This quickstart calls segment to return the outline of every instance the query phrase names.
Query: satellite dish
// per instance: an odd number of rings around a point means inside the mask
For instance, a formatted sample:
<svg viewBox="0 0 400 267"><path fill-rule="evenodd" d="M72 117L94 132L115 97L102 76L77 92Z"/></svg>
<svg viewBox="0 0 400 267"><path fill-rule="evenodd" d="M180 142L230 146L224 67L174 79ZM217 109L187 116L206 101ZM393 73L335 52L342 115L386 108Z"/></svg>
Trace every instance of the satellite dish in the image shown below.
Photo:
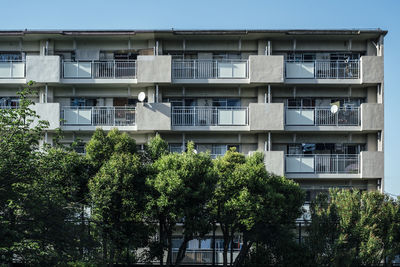
<svg viewBox="0 0 400 267"><path fill-rule="evenodd" d="M338 107L337 105L332 105L331 108L331 113L335 114L336 113L337 113L339 108Z"/></svg>
<svg viewBox="0 0 400 267"><path fill-rule="evenodd" d="M141 103L142 102L145 100L146 96L147 95L143 92L140 92L138 95L138 99Z"/></svg>

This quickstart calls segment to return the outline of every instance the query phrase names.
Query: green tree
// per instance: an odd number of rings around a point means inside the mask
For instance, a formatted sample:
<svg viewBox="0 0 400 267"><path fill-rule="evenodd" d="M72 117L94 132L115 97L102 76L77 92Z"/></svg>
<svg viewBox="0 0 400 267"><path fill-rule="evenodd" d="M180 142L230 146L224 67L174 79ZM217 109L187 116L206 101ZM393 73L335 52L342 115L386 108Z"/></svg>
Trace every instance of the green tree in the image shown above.
<svg viewBox="0 0 400 267"><path fill-rule="evenodd" d="M0 261L7 262L11 262L14 253L13 244L20 241L22 237L21 233L18 228L20 224L19 219L19 208L20 202L25 200L21 195L20 188L30 183L36 174L35 169L38 161L39 147L39 142L42 137L43 130L49 123L40 120L35 123L34 121L39 119L35 112L28 107L33 104L29 97L33 97L37 94L32 88L33 82L30 82L27 88L18 93L20 100L19 108L13 109L0 109Z"/></svg>
<svg viewBox="0 0 400 267"><path fill-rule="evenodd" d="M329 196L319 196L313 203L311 207L311 222L309 228L308 246L316 263L326 266L332 266L377 265L382 262L387 263L392 261L395 255L400 252L399 248L400 242L398 230L400 225L399 217L400 211L399 206L399 202L385 195L378 192L361 192L357 190L342 190L336 189L330 191Z"/></svg>
<svg viewBox="0 0 400 267"><path fill-rule="evenodd" d="M211 158L209 154L201 153L195 153L193 143L188 143L188 151L180 154L176 153L162 155L154 164L157 174L149 177L148 183L157 193L151 203L152 207L157 210L157 217L158 223L162 226L167 242L167 250L168 250L167 263L168 267L172 265L172 235L175 229L177 223L182 223L183 239L176 256L174 266L179 266L185 255L187 243L196 237L202 237L210 231L211 227L210 221L206 207L214 189L215 183L215 175L213 174ZM160 237L161 246L164 246L164 242Z"/></svg>
<svg viewBox="0 0 400 267"><path fill-rule="evenodd" d="M146 246L150 231L150 227L145 223L144 216L146 201L147 189L145 183L147 173L147 169L143 165L140 157L137 153L136 144L135 140L127 134L114 129L107 134L101 130L96 131L87 145L87 159L92 163L94 176L89 180L89 188L92 211L92 218L97 226L98 238L102 242L103 259L104 263L112 264L118 262L133 263L136 259L136 254L132 252L139 247Z"/></svg>

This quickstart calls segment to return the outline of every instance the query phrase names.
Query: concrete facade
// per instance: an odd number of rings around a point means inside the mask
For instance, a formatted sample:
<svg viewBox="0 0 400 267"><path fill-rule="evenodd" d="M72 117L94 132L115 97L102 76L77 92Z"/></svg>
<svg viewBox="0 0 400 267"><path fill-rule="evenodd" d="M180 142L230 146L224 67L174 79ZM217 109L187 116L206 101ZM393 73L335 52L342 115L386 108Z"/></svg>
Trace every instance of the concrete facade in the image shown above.
<svg viewBox="0 0 400 267"><path fill-rule="evenodd" d="M249 58L250 66L250 83L283 83L284 79L284 56L267 56L259 55L255 56L250 54Z"/></svg>
<svg viewBox="0 0 400 267"><path fill-rule="evenodd" d="M355 187L361 190L382 190L384 181L383 165L384 121L384 68L383 41L386 31L376 30L259 30L235 31L225 30L203 31L44 31L0 31L0 52L22 60L13 66L4 64L0 72L0 105L13 106L17 101L17 93L30 79L35 81L39 95L33 99L36 104L33 108L44 119L49 121L48 136L59 127L65 132L64 144L68 145L78 138L87 142L96 127L108 131L115 128L133 135L140 147L158 132L169 143L171 151L182 151L188 141L194 141L199 152L208 151L217 157L233 146L246 155L256 151L264 152L267 170L278 175L283 175L298 182L306 190L326 190L331 187ZM331 105L337 103L341 109L338 114L330 111ZM64 62L69 62L69 76L64 73ZM140 92L145 92L144 104L137 99ZM67 116L73 123L60 123ZM309 155L316 156L311 161ZM287 172L296 169L300 172ZM307 173L303 167L310 168Z"/></svg>
<svg viewBox="0 0 400 267"><path fill-rule="evenodd" d="M138 82L143 83L171 83L171 56L138 56L138 72L137 76L138 78Z"/></svg>
<svg viewBox="0 0 400 267"><path fill-rule="evenodd" d="M26 81L34 81L38 83L60 83L60 56L26 56Z"/></svg>

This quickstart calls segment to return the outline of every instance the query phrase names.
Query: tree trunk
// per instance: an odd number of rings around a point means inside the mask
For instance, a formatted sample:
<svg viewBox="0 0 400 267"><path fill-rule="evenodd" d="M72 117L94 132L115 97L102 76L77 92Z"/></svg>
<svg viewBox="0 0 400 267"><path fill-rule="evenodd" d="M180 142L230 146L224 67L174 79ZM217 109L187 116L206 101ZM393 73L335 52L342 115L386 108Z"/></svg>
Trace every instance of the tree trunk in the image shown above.
<svg viewBox="0 0 400 267"><path fill-rule="evenodd" d="M106 265L108 261L107 260L107 240L106 235L107 234L103 233L103 261L104 265Z"/></svg>
<svg viewBox="0 0 400 267"><path fill-rule="evenodd" d="M172 234L168 233L168 238L167 236L168 244L168 250L167 261L167 265L168 267L172 266L172 240L171 235Z"/></svg>
<svg viewBox="0 0 400 267"><path fill-rule="evenodd" d="M160 254L159 253L160 266L163 267L164 265L164 261L163 263L164 257L164 239L165 241L164 233L164 229L163 224L164 226L164 221L162 217L160 215L159 224L159 232Z"/></svg>
<svg viewBox="0 0 400 267"><path fill-rule="evenodd" d="M177 256L175 261L175 265L173 266L177 267L181 265L183 259L184 259L186 251L186 248L188 243L191 238L185 237L182 243L179 248Z"/></svg>
<svg viewBox="0 0 400 267"><path fill-rule="evenodd" d="M223 266L226 267L228 266L227 259L228 261L227 254L229 246L229 236L225 236L224 234L223 240L224 239L223 256Z"/></svg>
<svg viewBox="0 0 400 267"><path fill-rule="evenodd" d="M243 245L237 257L236 258L233 266L236 267L242 266L244 261L246 257L250 247L251 247L253 243L252 241L248 241L244 233L243 236Z"/></svg>
<svg viewBox="0 0 400 267"><path fill-rule="evenodd" d="M80 260L83 260L83 254L84 248L82 238L83 237L85 236L85 229L84 212L84 206L82 205L80 217L81 221L81 236L79 244L80 258Z"/></svg>

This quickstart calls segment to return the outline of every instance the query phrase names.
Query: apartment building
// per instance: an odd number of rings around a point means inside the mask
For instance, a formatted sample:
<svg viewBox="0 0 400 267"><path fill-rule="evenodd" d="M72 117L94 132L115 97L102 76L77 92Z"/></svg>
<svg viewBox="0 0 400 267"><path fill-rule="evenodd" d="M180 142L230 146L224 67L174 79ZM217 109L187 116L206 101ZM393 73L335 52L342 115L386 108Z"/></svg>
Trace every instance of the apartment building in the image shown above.
<svg viewBox="0 0 400 267"><path fill-rule="evenodd" d="M140 147L157 133L169 142L171 152L184 151L187 141L194 141L198 151L209 151L215 157L222 155L232 146L246 155L258 150L264 152L267 171L296 180L307 193L307 200L312 199L317 193L333 187L367 190L382 190L384 174L384 115L383 100L384 84L383 41L387 31L377 29L369 30L214 30L104 31L0 31L0 107L7 108L18 107L17 92L30 80L35 81L40 93L34 108L41 117L50 122L45 141L50 143L55 130L60 127L65 133L64 143L68 145L78 139L87 142L96 128L111 129L115 127L132 135ZM210 246L206 241L196 241L189 245L197 248Z"/></svg>

